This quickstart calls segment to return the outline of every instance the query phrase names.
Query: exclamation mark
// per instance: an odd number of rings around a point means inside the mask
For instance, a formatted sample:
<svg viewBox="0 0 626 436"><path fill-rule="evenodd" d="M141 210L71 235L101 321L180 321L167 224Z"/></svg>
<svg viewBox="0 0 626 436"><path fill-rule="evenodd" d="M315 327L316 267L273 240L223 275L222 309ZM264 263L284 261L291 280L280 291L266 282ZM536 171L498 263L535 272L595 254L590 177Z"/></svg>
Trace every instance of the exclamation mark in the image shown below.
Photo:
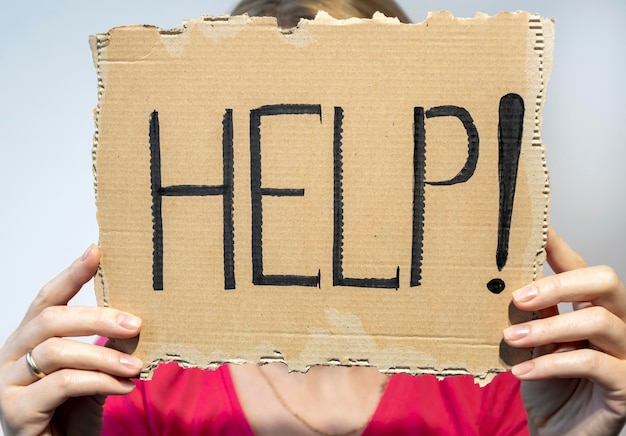
<svg viewBox="0 0 626 436"><path fill-rule="evenodd" d="M496 256L496 263L498 270L502 271L507 261L510 232L519 160L521 149L523 129L524 103L522 97L516 94L508 94L500 99L498 132L499 152L498 172L499 178L499 204L498 237ZM487 285L488 290L495 294L501 293L507 285L501 278L493 278Z"/></svg>

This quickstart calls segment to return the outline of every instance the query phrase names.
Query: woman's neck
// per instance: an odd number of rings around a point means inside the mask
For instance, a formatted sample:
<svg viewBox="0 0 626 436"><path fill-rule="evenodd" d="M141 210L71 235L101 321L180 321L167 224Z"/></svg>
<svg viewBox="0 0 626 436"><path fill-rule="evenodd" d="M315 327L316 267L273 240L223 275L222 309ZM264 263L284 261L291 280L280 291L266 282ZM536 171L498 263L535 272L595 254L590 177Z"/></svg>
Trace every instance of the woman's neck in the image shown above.
<svg viewBox="0 0 626 436"><path fill-rule="evenodd" d="M297 373L289 373L286 365L275 363L259 367L251 364L230 366L232 377L241 405L252 428L256 435L270 434L351 435L360 434L375 411L388 378L374 368L314 367L305 374Z"/></svg>

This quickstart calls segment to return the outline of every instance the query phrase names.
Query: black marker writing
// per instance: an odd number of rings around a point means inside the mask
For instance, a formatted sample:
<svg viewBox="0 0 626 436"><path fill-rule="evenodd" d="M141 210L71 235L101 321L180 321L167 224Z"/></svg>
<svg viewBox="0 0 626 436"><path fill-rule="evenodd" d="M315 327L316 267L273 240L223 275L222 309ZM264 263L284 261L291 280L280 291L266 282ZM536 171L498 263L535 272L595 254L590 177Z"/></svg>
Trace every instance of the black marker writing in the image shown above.
<svg viewBox="0 0 626 436"><path fill-rule="evenodd" d="M432 108L425 112L423 107L414 108L413 136L414 140L413 171L413 228L410 287L421 286L421 271L424 230L425 194L424 185L427 184L437 186L449 186L467 182L473 175L478 161L479 153L479 138L477 129L468 111L463 108L455 106L441 106ZM456 176L449 180L431 182L425 180L426 148L425 118L443 117L444 116L452 116L458 118L462 123L466 131L468 140L468 156L463 167Z"/></svg>
<svg viewBox="0 0 626 436"><path fill-rule="evenodd" d="M516 94L508 94L500 99L498 136L499 146L499 161L498 165L499 185L500 190L499 203L498 236L496 254L496 266L500 272L507 263L510 231L515 194L518 166L521 150L523 127L523 121L525 109L522 97ZM498 277L488 282L487 287L492 293L499 294L505 289L505 282Z"/></svg>
<svg viewBox="0 0 626 436"><path fill-rule="evenodd" d="M479 156L479 134L469 111L459 106L437 106L425 111L423 107L415 107L413 117L413 189L410 287L421 286L422 276L425 210L426 206L425 185L445 187L467 182L475 172ZM164 290L163 263L163 222L162 209L163 197L190 196L223 196L223 214L224 289L235 289L233 200L234 189L233 111L227 108L224 113L222 139L223 181L222 185L186 185L162 186L161 173L161 149L158 111L151 113L149 126L150 162L153 227L153 290ZM321 273L319 269L316 275L265 274L263 242L263 198L267 196L278 197L303 197L306 191L301 188L278 188L262 186L262 151L261 124L263 117L316 115L322 124L322 107L317 104L277 104L258 107L250 111L250 174L252 283L258 285L320 287ZM507 263L510 232L523 129L524 103L520 95L508 94L500 99L498 135L499 157L498 165L499 193L498 241L496 253L496 266L500 272ZM400 267L396 268L395 277L344 277L344 247L343 108L335 106L333 122L333 209L332 286L400 289ZM455 117L463 124L467 135L467 159L457 175L448 180L438 181L426 181L426 118ZM495 278L486 285L490 292L500 294L506 285L501 278Z"/></svg>
<svg viewBox="0 0 626 436"><path fill-rule="evenodd" d="M265 116L290 115L318 115L322 123L321 105L299 105L279 104L265 106L252 110L250 114L250 142L251 164L251 190L252 212L252 250L253 284L258 285L299 286L319 287L321 278L319 270L317 276L294 275L268 275L263 272L263 211L262 202L263 196L274 196L278 197L291 196L304 196L304 189L285 189L267 188L262 186L261 157L261 119Z"/></svg>
<svg viewBox="0 0 626 436"><path fill-rule="evenodd" d="M343 164L342 160L343 126L343 109L340 107L335 107L334 112L334 134L333 145L334 167L334 189L333 193L334 203L333 248L333 286L345 286L375 288L384 288L399 289L399 266L396 270L396 276L393 278L349 278L344 276L343 269L343 245L344 241L343 230Z"/></svg>
<svg viewBox="0 0 626 436"><path fill-rule="evenodd" d="M163 227L162 206L163 196L223 196L223 243L224 265L224 289L235 289L234 262L233 186L234 180L233 141L233 132L232 109L226 109L223 120L223 138L222 142L223 158L223 184L214 186L202 185L179 185L162 187L161 174L160 130L158 112L154 110L151 115L149 131L150 143L150 163L153 227L153 290L158 291L164 290L163 263Z"/></svg>

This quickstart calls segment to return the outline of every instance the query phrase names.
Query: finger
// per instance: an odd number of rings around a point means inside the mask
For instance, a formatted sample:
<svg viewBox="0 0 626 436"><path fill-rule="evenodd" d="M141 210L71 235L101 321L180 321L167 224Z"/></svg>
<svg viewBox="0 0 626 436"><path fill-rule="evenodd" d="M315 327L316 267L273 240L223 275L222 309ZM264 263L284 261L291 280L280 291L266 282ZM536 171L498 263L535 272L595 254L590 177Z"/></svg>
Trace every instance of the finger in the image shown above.
<svg viewBox="0 0 626 436"><path fill-rule="evenodd" d="M505 341L512 346L522 348L538 347L553 344L566 344L578 348L576 344L587 340L596 347L620 359L626 359L626 324L621 320L603 307L595 306L581 310L512 326L504 330ZM562 346L559 351L564 351Z"/></svg>
<svg viewBox="0 0 626 436"><path fill-rule="evenodd" d="M48 307L67 304L71 299L81 288L86 283L96 274L100 256L99 249L96 245L91 245L80 258L76 259L71 265L56 277L46 284L40 291L28 310L20 326L20 327L35 317L44 309Z"/></svg>
<svg viewBox="0 0 626 436"><path fill-rule="evenodd" d="M33 411L40 414L44 414L54 410L70 398L97 395L121 395L129 393L135 388L135 382L126 378L119 378L100 372L67 369L52 373L41 380L28 386L14 390L11 396L11 401L5 401L3 412L6 416L12 416L14 422L27 422L32 421Z"/></svg>
<svg viewBox="0 0 626 436"><path fill-rule="evenodd" d="M547 258L548 263L552 269L556 274L563 272L587 267L587 265L583 258L566 243L551 226L548 233L546 248Z"/></svg>
<svg viewBox="0 0 626 436"><path fill-rule="evenodd" d="M533 357L554 352L558 346L558 344L548 344L544 345L538 346L533 347L532 353ZM558 306L550 306L534 313L539 314L539 319L548 318L554 316L559 315L559 311Z"/></svg>
<svg viewBox="0 0 626 436"><path fill-rule="evenodd" d="M38 369L48 376L62 369L75 369L97 371L120 377L130 377L135 376L140 372L142 365L141 360L121 352L103 347L60 338L51 338L34 348L31 353L32 360ZM11 365L7 374L7 382L12 385L19 386L26 386L38 381L40 379L31 370L24 357L19 359Z"/></svg>
<svg viewBox="0 0 626 436"><path fill-rule="evenodd" d="M585 378L609 390L616 391L626 391L626 371L621 360L602 352L590 349L581 349L571 351L549 354L518 364L512 368L512 372L518 379L527 381L534 380L542 380L556 378Z"/></svg>
<svg viewBox="0 0 626 436"><path fill-rule="evenodd" d="M526 287L512 293L513 302L520 310L536 311L565 302L577 303L577 307L584 307L585 303L603 306L622 319L626 318L626 289L617 274L612 268L605 266L596 266L573 270L545 277Z"/></svg>
<svg viewBox="0 0 626 436"><path fill-rule="evenodd" d="M53 306L45 309L37 316L13 334L6 344L3 350L9 357L16 360L41 343L53 337L75 337L96 335L105 337L122 338L130 338L135 336L139 333L141 326L141 319L133 315L112 308L96 307L81 307Z"/></svg>
<svg viewBox="0 0 626 436"><path fill-rule="evenodd" d="M37 383L33 383L22 390L31 390L34 395L40 394L43 397L40 402L44 408L43 410L49 410L53 407L57 407L61 403L69 398L96 395L117 395L129 393L134 389L135 383L127 378L119 378L100 372L65 369L51 374ZM47 392L56 392L55 395L46 395Z"/></svg>

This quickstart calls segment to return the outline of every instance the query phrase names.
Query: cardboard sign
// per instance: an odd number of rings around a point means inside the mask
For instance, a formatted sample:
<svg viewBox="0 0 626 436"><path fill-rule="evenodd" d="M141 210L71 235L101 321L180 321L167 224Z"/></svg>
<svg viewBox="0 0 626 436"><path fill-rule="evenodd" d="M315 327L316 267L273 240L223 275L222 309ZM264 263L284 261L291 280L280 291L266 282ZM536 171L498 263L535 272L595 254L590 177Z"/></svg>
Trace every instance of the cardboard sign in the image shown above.
<svg viewBox="0 0 626 436"><path fill-rule="evenodd" d="M551 63L553 23L525 12L457 20L447 13L432 14L421 24L405 25L379 15L371 20L336 21L322 13L313 21L303 21L296 29L280 30L272 18L209 17L187 22L182 30L166 31L147 26L120 27L92 38L99 80L95 160L98 216L102 257L97 290L99 303L134 313L145 320L135 353L146 361L145 379L160 361L210 368L225 362L285 361L292 370L303 371L316 364L373 365L384 371L445 374L468 372L482 378L529 354L510 354L502 344L502 331L509 323L510 292L541 275L548 218L549 188L540 131L542 110Z"/></svg>

